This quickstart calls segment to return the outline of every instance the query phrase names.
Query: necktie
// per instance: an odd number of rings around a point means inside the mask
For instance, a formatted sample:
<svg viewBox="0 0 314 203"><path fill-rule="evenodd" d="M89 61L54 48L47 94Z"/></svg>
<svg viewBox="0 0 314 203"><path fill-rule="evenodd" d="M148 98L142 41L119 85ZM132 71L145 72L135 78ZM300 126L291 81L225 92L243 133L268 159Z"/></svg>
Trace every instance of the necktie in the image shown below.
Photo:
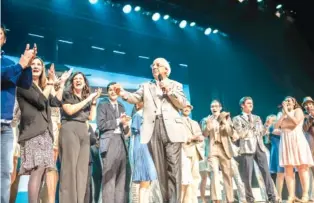
<svg viewBox="0 0 314 203"><path fill-rule="evenodd" d="M252 119L251 115L248 115L248 119L249 123L252 123Z"/></svg>
<svg viewBox="0 0 314 203"><path fill-rule="evenodd" d="M118 104L114 104L115 114L116 118L119 118L120 117L119 113Z"/></svg>

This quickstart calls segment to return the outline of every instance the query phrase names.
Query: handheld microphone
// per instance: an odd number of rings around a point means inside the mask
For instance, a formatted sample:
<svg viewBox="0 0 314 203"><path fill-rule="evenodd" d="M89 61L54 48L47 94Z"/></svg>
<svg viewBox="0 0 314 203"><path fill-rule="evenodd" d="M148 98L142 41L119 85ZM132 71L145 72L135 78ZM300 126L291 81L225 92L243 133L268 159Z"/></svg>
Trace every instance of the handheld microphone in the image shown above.
<svg viewBox="0 0 314 203"><path fill-rule="evenodd" d="M159 73L158 78L158 79L160 83L163 79L162 75L160 74ZM163 92L165 92L165 88L163 87L161 88Z"/></svg>

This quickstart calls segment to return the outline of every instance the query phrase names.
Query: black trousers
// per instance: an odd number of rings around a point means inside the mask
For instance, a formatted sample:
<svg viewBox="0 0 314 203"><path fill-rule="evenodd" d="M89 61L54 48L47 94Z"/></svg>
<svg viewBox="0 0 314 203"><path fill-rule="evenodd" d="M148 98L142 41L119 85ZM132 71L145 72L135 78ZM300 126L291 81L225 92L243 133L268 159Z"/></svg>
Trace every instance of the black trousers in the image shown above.
<svg viewBox="0 0 314 203"><path fill-rule="evenodd" d="M276 199L274 188L269 170L268 165L266 154L266 153L262 151L258 144L257 146L256 151L254 154L244 154L241 156L242 166L241 174L243 182L245 187L246 199L248 203L253 203L254 201L254 197L252 191L252 178L254 165L253 161L255 160L262 174L265 185L268 198L269 201L275 201Z"/></svg>
<svg viewBox="0 0 314 203"><path fill-rule="evenodd" d="M180 202L181 194L181 143L174 143L170 141L166 131L164 123L161 116L160 116L155 120L155 124L153 134L148 146L152 156L157 172L160 188L164 203L176 203Z"/></svg>
<svg viewBox="0 0 314 203"><path fill-rule="evenodd" d="M104 138L109 140L106 153L102 153L102 161L103 165L102 178L102 203L124 203L126 200L125 183L126 185L126 162L127 164L126 155L126 151L124 141L120 135L116 134L108 138Z"/></svg>

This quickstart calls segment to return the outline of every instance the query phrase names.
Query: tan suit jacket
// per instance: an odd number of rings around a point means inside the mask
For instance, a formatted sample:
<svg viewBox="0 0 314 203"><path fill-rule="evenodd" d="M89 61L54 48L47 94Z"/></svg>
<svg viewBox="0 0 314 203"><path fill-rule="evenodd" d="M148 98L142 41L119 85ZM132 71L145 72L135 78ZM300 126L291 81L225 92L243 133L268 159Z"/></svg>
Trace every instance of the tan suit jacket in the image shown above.
<svg viewBox="0 0 314 203"><path fill-rule="evenodd" d="M231 145L231 137L233 136L234 132L232 125L232 122L230 118L227 121L227 125L222 126L221 124L219 127L219 132L221 140L222 145L225 152L228 158L231 159L233 156L233 151ZM215 145L215 132L213 126L209 125L208 127L206 124L206 128L204 130L204 134L209 137L210 142L209 140L210 145L209 150L209 156L211 155L211 151L213 148L214 143Z"/></svg>
<svg viewBox="0 0 314 203"><path fill-rule="evenodd" d="M185 153L187 157L193 157L196 149L197 154L199 158L199 160L203 160L205 152L204 151L204 146L202 143L196 142L189 142L191 143L187 143L183 144L183 148ZM188 137L188 139L193 137L194 136L203 136L202 133L200 126L197 122L189 118L188 118L183 117L183 119L186 129ZM187 119L190 121L191 125L189 124Z"/></svg>
<svg viewBox="0 0 314 203"><path fill-rule="evenodd" d="M141 127L141 143L145 144L149 142L152 136L155 124L156 117L158 108L161 108L163 119L168 136L171 142L186 142L187 138L187 133L184 126L182 118L180 114L180 109L182 109L186 106L187 102L186 96L184 95L183 88L182 84L175 81L169 79L170 91L161 99L157 94L157 88L156 84L154 80L143 84L140 87L136 92L132 93L128 92L124 97L125 100L130 103L135 104L143 101L144 105L143 110L143 123Z"/></svg>

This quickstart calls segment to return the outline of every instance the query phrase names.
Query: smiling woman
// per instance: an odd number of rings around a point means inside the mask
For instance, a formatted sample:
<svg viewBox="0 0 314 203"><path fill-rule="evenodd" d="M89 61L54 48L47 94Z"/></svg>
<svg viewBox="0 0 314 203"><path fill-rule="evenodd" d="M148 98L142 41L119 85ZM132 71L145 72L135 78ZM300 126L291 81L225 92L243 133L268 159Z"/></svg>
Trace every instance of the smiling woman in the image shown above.
<svg viewBox="0 0 314 203"><path fill-rule="evenodd" d="M90 138L88 135L88 127L85 123L89 120L93 120L96 115L96 102L101 93L101 89L97 89L94 93L90 94L90 89L88 81L85 75L81 72L76 72L71 79L70 90L64 93L62 101L62 107L63 111L62 118L62 126L60 130L60 148L61 162L60 185L60 202L83 202L85 194L88 175L89 154L90 144Z"/></svg>
<svg viewBox="0 0 314 203"><path fill-rule="evenodd" d="M21 111L20 128L19 126L20 133L18 141L21 147L20 151L21 155L21 162L20 175L30 174L30 178L28 186L28 202L38 202L40 188L44 179L43 177L48 171L55 170L55 166L53 154L53 137L51 115L51 107L59 107L61 104L61 98L63 91L64 84L68 77L68 75L64 74L60 83L60 88L54 97L53 85L57 82L53 66L50 67L49 71L48 82L45 73L45 69L44 62L39 58L37 57L31 61L31 66L33 77L33 83L30 89L26 90L21 88L17 88L17 100Z"/></svg>

